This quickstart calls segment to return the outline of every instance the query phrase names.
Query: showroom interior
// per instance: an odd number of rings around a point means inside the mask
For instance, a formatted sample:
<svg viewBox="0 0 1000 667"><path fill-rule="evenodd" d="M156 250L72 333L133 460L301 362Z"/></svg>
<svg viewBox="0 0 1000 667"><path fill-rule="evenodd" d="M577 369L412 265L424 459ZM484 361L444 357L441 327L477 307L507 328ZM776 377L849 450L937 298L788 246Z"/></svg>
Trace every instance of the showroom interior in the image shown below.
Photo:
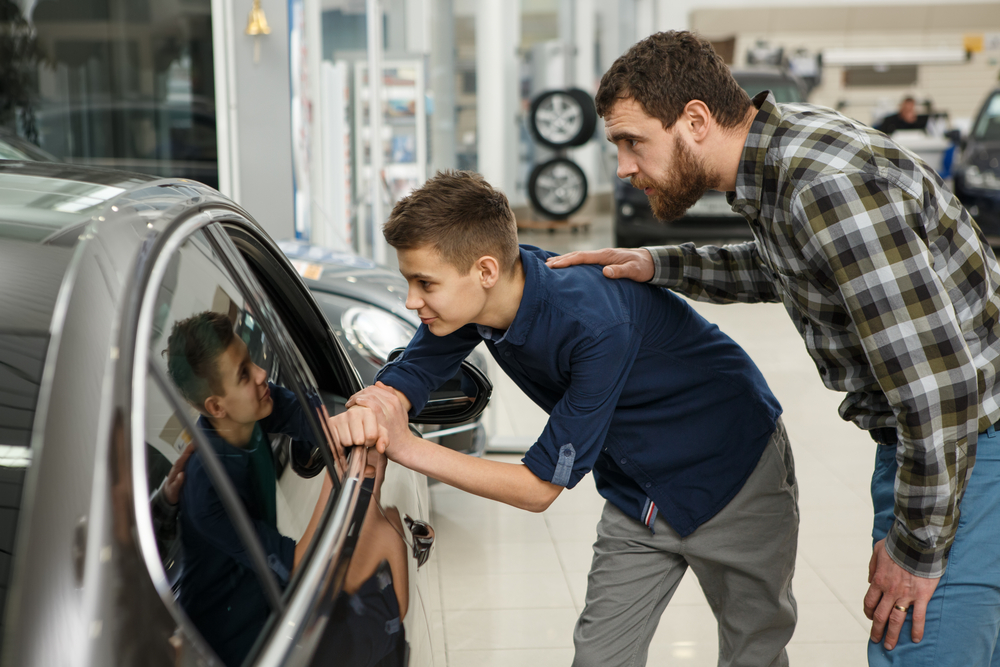
<svg viewBox="0 0 1000 667"><path fill-rule="evenodd" d="M0 159L43 160L200 182L238 204L279 247L315 297L364 384L419 325L403 308L406 288L378 276L380 297L363 296L353 285L325 288L340 261L347 283L398 271L397 257L380 232L394 204L441 170L474 170L507 195L516 218L520 242L561 253L628 245L740 243L751 238L744 222L710 203L661 237L661 223L627 227L645 204L617 174L617 153L592 105L601 77L626 49L656 31L691 30L708 39L734 72L766 73L761 89L788 84L799 102L828 107L875 128L911 96L924 125L899 138L954 187L981 118L1000 119L1000 4L992 0L578 0L0 0L0 151ZM429 560L410 574L421 593L412 597L411 663L439 667L510 667L572 664L574 626L584 604L597 522L605 505L590 475L541 513L527 512L426 480L427 518L435 537ZM691 301L692 307L746 349L781 403L798 474L800 527L793 585L799 620L787 650L791 665L851 667L866 665L870 625L863 608L871 550L873 441L837 414L842 396L825 388L782 304L721 306ZM462 433L468 454L517 464L545 428L547 417L483 351L476 359L493 385L491 402L473 427L443 427L437 441ZM649 649L648 665L718 665L719 640L715 615L690 571L664 611ZM1000 244L1000 205L962 199L992 243ZM1000 203L1000 166L992 157L993 177L976 171ZM363 309L381 308L365 332ZM26 157L25 141L44 151L41 157Z"/></svg>

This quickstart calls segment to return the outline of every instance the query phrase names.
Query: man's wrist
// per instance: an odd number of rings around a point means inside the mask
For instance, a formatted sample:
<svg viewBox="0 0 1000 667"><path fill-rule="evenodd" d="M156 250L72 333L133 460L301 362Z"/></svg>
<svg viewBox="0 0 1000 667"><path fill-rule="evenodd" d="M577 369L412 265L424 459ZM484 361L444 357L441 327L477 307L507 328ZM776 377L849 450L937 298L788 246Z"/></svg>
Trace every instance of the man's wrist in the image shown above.
<svg viewBox="0 0 1000 667"><path fill-rule="evenodd" d="M677 246L653 246L649 247L641 247L651 255L654 271L653 276L649 283L655 285L669 287L679 284L683 273L683 251Z"/></svg>
<svg viewBox="0 0 1000 667"><path fill-rule="evenodd" d="M902 568L915 576L923 578L941 578L947 566L950 543L931 549L925 548L906 532L905 528L897 521L887 535L885 544L886 552L893 561Z"/></svg>

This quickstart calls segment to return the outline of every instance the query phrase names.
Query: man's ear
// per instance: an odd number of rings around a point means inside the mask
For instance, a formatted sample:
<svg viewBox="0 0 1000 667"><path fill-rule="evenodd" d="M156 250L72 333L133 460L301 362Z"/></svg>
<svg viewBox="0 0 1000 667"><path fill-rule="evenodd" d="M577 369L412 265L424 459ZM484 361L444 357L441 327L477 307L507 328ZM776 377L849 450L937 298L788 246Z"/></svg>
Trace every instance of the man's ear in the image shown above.
<svg viewBox="0 0 1000 667"><path fill-rule="evenodd" d="M685 106L681 114L676 123L682 123L684 131L690 135L693 141L698 142L702 141L707 137L709 129L714 123L714 119L711 112L705 103L700 100L695 99L688 102Z"/></svg>
<svg viewBox="0 0 1000 667"><path fill-rule="evenodd" d="M480 258L475 265L475 269L479 272L480 281L482 286L488 289L493 287L498 281L500 277L500 269L498 261L494 257L486 255Z"/></svg>
<svg viewBox="0 0 1000 667"><path fill-rule="evenodd" d="M215 419L221 419L227 417L227 412L221 404L220 397L214 395L207 398L204 403L204 410L207 415Z"/></svg>

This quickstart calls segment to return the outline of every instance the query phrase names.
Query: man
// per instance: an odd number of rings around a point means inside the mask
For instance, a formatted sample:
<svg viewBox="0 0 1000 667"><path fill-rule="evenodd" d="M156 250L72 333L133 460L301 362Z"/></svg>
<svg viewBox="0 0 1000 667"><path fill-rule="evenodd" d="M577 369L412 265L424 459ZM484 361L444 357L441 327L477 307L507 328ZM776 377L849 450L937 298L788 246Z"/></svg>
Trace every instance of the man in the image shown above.
<svg viewBox="0 0 1000 667"><path fill-rule="evenodd" d="M1000 465L993 425L1000 417L1000 343L997 339L1000 266L969 215L929 167L882 134L828 109L807 105L777 105L769 91L749 100L707 42L685 31L656 34L630 48L603 77L596 100L609 139L618 147L618 175L645 189L654 212L663 220L678 216L709 188L727 192L730 204L749 221L755 241L737 246L697 248L693 245L571 254L548 262L555 268L588 261L605 265L604 276L654 282L697 298L718 302L783 302L798 328L827 388L848 392L839 413L868 431L879 446L872 486L875 509L874 545L864 609L871 620L870 664L990 665L1000 628Z"/></svg>
<svg viewBox="0 0 1000 667"><path fill-rule="evenodd" d="M917 129L922 130L926 128L928 120L926 115L921 116L916 113L916 100L911 96L907 96L901 102L897 113L886 116L878 126L878 130L888 135L892 134L897 130Z"/></svg>
<svg viewBox="0 0 1000 667"><path fill-rule="evenodd" d="M689 567L695 572L718 620L721 667L780 667L788 664L785 646L793 634L797 608L791 589L798 533L797 488L792 457L777 402L756 366L738 345L669 291L628 282L609 283L594 266L552 272L544 263L553 254L531 246L518 246L515 219L505 196L476 173L440 173L397 204L383 230L409 286L406 306L419 314L422 324L402 355L379 371L379 383L351 397L347 411L330 420L334 440L343 446L374 441L393 461L463 490L531 511L543 511L562 492L593 471L598 491L607 501L599 523L584 607L574 631L575 667L643 666L660 615ZM454 376L463 358L483 342L501 368L550 418L520 465L470 457L412 435L406 413L419 414L432 391Z"/></svg>

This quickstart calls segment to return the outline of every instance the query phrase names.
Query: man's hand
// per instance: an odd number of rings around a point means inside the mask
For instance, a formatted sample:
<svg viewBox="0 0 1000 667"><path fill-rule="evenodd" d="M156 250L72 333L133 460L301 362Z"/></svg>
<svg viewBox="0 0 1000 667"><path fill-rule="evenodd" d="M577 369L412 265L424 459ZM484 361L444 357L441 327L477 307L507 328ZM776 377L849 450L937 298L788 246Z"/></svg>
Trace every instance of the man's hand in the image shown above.
<svg viewBox="0 0 1000 667"><path fill-rule="evenodd" d="M939 579L918 577L905 570L889 557L885 548L885 538L875 544L869 567L869 589L864 599L865 616L872 621L871 640L879 643L885 633L884 647L890 651L896 646L901 628L908 614L894 606L913 607L912 629L911 638L914 643L920 642L923 637L927 605L938 584Z"/></svg>
<svg viewBox="0 0 1000 667"><path fill-rule="evenodd" d="M380 382L368 387L353 396L348 403L370 409L376 416L380 427L385 429L386 438L380 438L375 444L378 451L392 458L392 453L388 448L397 446L406 440L412 435L409 429L407 411L395 390Z"/></svg>
<svg viewBox="0 0 1000 667"><path fill-rule="evenodd" d="M387 434L386 429L380 426L373 411L362 405L348 403L348 410L330 419L328 423L336 446L340 448L346 448L357 445L369 447L375 446L381 442L382 447L379 451L384 451Z"/></svg>
<svg viewBox="0 0 1000 667"><path fill-rule="evenodd" d="M163 487L164 498L171 505L177 505L179 501L180 492L184 482L184 469L188 460L195 449L195 445L192 440L185 448L177 460L174 462L169 471Z"/></svg>
<svg viewBox="0 0 1000 667"><path fill-rule="evenodd" d="M623 249L619 248L590 251L581 251L571 252L561 256L549 258L546 263L551 268L557 269L579 264L597 264L604 265L603 274L608 278L620 279L626 278L639 282L648 282L653 278L655 269L652 257L648 250L642 249Z"/></svg>

